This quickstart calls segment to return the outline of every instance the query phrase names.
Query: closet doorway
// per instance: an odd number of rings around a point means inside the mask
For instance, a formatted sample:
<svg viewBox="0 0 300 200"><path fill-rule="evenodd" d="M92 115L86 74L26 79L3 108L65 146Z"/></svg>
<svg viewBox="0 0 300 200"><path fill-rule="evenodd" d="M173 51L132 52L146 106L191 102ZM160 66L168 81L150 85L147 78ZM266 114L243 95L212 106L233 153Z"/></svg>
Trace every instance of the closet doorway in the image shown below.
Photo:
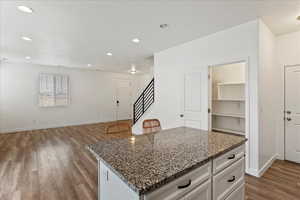
<svg viewBox="0 0 300 200"><path fill-rule="evenodd" d="M240 61L223 64L210 65L208 69L209 76L208 83L208 126L210 131L241 135L246 137L249 140L246 143L246 171L249 169L250 147L249 143L251 139L249 133L249 97L248 93L249 89L248 78L248 64L247 59Z"/></svg>
<svg viewBox="0 0 300 200"><path fill-rule="evenodd" d="M246 111L247 102L246 77L246 62L236 62L236 63L217 65L209 67L209 129L213 131L219 132L223 132L241 135L246 135L247 118Z"/></svg>

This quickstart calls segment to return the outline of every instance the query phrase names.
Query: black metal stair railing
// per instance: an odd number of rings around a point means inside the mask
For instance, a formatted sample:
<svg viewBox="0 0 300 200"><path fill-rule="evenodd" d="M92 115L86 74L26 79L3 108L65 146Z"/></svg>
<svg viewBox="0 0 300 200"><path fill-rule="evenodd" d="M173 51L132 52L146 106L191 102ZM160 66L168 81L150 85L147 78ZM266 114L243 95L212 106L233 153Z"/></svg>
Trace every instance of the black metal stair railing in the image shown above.
<svg viewBox="0 0 300 200"><path fill-rule="evenodd" d="M136 101L133 106L133 124L135 124L142 116L154 102L154 78L153 78Z"/></svg>

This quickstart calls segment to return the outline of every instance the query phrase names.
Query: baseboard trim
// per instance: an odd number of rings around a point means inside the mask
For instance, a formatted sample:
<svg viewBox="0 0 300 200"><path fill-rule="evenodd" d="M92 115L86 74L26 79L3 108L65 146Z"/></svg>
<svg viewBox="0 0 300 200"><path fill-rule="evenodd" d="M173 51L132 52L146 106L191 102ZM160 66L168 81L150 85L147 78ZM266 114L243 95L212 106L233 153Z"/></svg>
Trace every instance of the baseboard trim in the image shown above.
<svg viewBox="0 0 300 200"><path fill-rule="evenodd" d="M260 178L271 166L276 159L277 159L278 155L279 154L276 154L272 156L264 165L259 171L258 175L259 175Z"/></svg>
<svg viewBox="0 0 300 200"><path fill-rule="evenodd" d="M259 175L258 170L251 168L247 169L246 170L246 174L257 177L259 177Z"/></svg>
<svg viewBox="0 0 300 200"><path fill-rule="evenodd" d="M246 173L248 174L259 178L260 177L272 166L273 162L277 159L278 155L279 154L276 154L272 156L264 165L261 169L257 170L252 168L246 169Z"/></svg>

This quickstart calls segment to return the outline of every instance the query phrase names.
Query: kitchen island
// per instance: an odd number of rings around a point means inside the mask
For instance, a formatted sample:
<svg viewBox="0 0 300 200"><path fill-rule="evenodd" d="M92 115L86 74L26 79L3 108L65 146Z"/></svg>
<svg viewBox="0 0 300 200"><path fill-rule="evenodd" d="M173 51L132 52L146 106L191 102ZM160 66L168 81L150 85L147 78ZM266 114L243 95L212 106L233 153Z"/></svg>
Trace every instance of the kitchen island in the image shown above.
<svg viewBox="0 0 300 200"><path fill-rule="evenodd" d="M88 146L88 149L94 154L98 161L98 200L192 200L242 200L244 196L245 146L246 139L240 136L222 133L204 131L202 130L184 127L160 131L156 133L130 137L125 139L115 139L103 141Z"/></svg>

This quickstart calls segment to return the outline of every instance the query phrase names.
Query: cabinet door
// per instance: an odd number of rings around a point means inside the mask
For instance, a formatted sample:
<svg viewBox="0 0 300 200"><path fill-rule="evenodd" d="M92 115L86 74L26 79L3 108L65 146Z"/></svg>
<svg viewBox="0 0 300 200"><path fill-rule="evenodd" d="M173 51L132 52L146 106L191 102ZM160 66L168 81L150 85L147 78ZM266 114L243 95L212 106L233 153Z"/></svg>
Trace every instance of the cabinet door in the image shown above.
<svg viewBox="0 0 300 200"><path fill-rule="evenodd" d="M229 195L226 199L227 200L244 200L245 198L244 184L242 184L242 185Z"/></svg>
<svg viewBox="0 0 300 200"><path fill-rule="evenodd" d="M185 196L184 197L182 200L211 200L211 182L212 181L208 180L206 182L197 187Z"/></svg>
<svg viewBox="0 0 300 200"><path fill-rule="evenodd" d="M119 200L123 199L134 200L139 200L139 196L132 190L116 175L108 168L101 162L100 163L100 170L99 174L100 184L100 191L99 189L100 196L99 194L100 199L98 200Z"/></svg>

